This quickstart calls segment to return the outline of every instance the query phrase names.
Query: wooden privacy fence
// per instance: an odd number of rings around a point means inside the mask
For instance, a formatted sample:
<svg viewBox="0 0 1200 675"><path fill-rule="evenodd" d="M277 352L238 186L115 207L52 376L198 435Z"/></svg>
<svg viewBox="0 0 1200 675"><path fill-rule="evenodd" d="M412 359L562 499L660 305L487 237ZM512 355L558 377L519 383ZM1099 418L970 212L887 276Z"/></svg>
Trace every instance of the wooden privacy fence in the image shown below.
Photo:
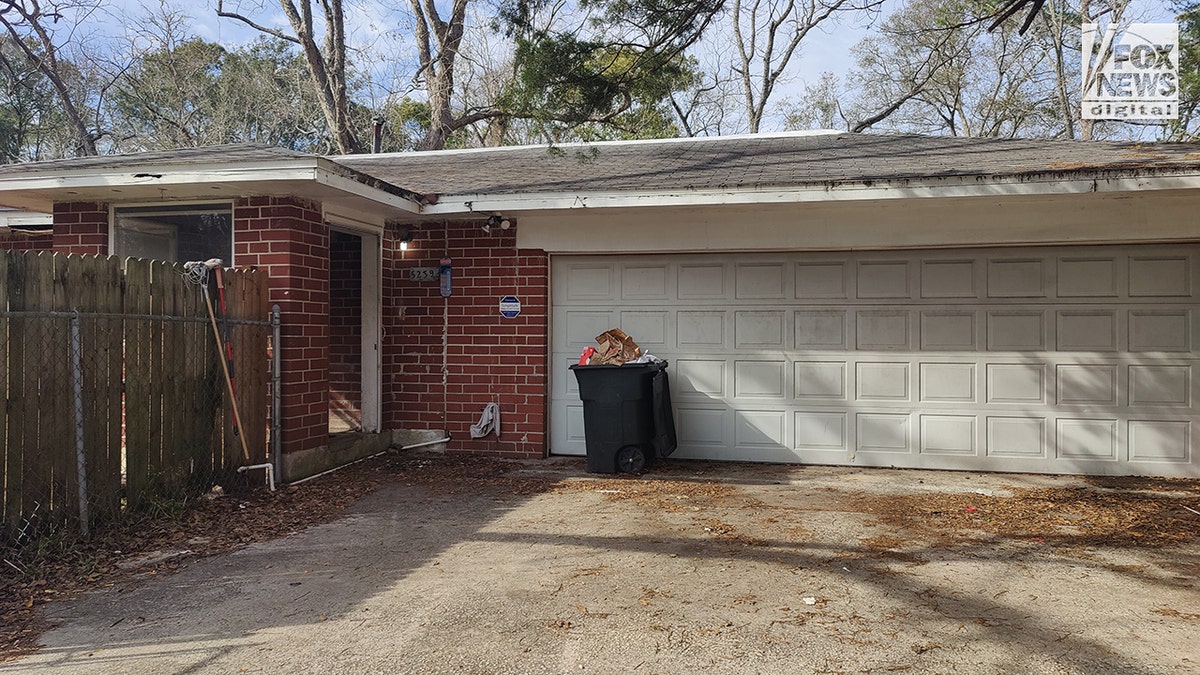
<svg viewBox="0 0 1200 675"><path fill-rule="evenodd" d="M242 429L251 457L244 457L240 440L235 436L232 411L221 366L224 355L211 325L202 287L185 277L182 264L130 259L123 270L118 258L4 251L0 253L0 420L1 534L19 537L43 526L75 521L86 534L91 523L115 517L125 508L202 493L243 465L265 462L270 380L267 278L264 270L224 270L227 315L222 317L213 291L218 320L227 319Z"/></svg>

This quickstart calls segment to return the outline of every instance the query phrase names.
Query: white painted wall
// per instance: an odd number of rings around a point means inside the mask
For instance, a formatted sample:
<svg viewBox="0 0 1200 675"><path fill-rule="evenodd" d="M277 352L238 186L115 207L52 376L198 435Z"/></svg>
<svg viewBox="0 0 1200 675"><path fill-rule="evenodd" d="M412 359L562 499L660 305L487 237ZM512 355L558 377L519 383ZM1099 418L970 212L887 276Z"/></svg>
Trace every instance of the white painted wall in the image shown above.
<svg viewBox="0 0 1200 675"><path fill-rule="evenodd" d="M871 249L1179 241L1200 241L1200 190L1158 190L1146 192L863 201L849 202L817 202L739 206L670 207L629 209L576 209L554 212L529 212L518 214L518 246L556 253L645 253L727 251Z"/></svg>

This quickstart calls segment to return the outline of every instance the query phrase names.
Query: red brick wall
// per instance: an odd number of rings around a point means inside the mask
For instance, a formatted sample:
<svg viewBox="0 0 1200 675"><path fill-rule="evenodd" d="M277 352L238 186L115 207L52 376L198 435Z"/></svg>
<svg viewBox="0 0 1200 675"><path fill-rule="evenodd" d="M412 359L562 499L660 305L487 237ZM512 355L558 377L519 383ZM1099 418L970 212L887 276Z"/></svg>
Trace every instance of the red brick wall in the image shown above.
<svg viewBox="0 0 1200 675"><path fill-rule="evenodd" d="M516 249L516 229L483 231L480 222L421 226L407 252L400 252L398 240L409 228L390 226L384 240L384 427L392 429L446 429L453 435L450 450L493 454L509 457L543 457L547 448L548 257L543 251ZM452 259L453 295L446 301L440 296L437 282L409 282L409 267L434 267L447 252ZM502 437L470 438L469 429L489 402L500 404ZM520 316L505 320L498 312L499 299L506 295L516 295L523 305ZM447 308L449 326L446 349L446 372L443 376L443 327Z"/></svg>
<svg viewBox="0 0 1200 675"><path fill-rule="evenodd" d="M109 256L109 206L103 203L79 202L77 203L56 203L53 212L53 250L58 252Z"/></svg>
<svg viewBox="0 0 1200 675"><path fill-rule="evenodd" d="M51 250L53 245L53 233L49 231L36 233L16 231L0 228L0 250L23 251L38 251Z"/></svg>
<svg viewBox="0 0 1200 675"><path fill-rule="evenodd" d="M270 299L281 306L282 318L281 350L282 370L282 454L314 449L327 444L329 407L329 231L323 221L320 205L294 198L254 197L239 199L234 205L234 255L237 266L256 266L268 269L271 280Z"/></svg>
<svg viewBox="0 0 1200 675"><path fill-rule="evenodd" d="M330 275L329 354L330 432L361 429L362 380L362 239L357 236L334 231L330 235Z"/></svg>

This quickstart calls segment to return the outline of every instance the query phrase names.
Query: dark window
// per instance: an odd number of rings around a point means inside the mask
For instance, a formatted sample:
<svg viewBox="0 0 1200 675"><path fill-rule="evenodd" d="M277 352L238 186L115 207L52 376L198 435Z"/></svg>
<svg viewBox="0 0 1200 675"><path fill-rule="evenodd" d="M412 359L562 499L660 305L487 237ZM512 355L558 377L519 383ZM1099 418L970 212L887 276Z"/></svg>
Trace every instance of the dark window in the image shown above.
<svg viewBox="0 0 1200 675"><path fill-rule="evenodd" d="M179 262L220 258L226 266L232 265L232 207L228 204L193 205L132 207L117 207L114 212L114 254L122 258L135 257Z"/></svg>

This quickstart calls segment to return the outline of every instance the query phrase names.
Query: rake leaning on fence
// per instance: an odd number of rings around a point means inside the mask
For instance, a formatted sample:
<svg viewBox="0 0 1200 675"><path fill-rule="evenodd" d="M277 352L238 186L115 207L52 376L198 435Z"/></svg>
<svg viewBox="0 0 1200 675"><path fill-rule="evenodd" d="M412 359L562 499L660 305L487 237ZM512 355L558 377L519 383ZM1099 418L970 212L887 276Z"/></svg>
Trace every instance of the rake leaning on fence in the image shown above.
<svg viewBox="0 0 1200 675"><path fill-rule="evenodd" d="M227 302L221 313L227 327L223 340L214 338L205 289L186 282L182 264L130 259L123 270L117 258L40 253L0 252L0 381L5 405L0 408L0 488L0 541L25 538L36 531L75 523L85 535L92 524L157 501L186 499L236 479L238 467L265 463L270 389L267 277L264 270L221 270ZM222 370L230 365L237 374L236 409L230 385Z"/></svg>

